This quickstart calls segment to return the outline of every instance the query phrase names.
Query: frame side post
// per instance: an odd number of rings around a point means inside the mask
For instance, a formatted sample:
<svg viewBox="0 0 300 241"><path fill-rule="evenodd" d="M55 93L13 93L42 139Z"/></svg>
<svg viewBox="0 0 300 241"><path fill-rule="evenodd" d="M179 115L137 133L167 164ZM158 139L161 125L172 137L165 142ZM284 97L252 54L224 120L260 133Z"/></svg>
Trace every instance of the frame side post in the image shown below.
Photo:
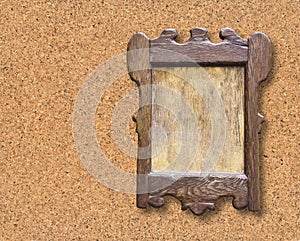
<svg viewBox="0 0 300 241"><path fill-rule="evenodd" d="M146 208L148 204L148 179L147 174L149 174L151 170L151 137L150 133L152 118L152 108L151 104L152 100L152 93L151 82L152 76L149 61L149 51L150 39L143 33L137 33L129 40L127 51L127 65L130 77L134 81L135 81L139 88L139 109L136 117L134 117L134 121L136 121L136 131L138 134L138 142L137 173L138 174L137 181L137 206L140 208Z"/></svg>
<svg viewBox="0 0 300 241"><path fill-rule="evenodd" d="M246 173L248 177L248 191L249 195L248 200L248 207L250 211L260 211L260 196L259 173L259 143L258 134L263 117L258 112L258 89L260 82L266 79L271 67L271 44L269 39L264 33L257 32L250 36L249 41L249 53L247 69L246 94L246 144L245 156L246 164Z"/></svg>

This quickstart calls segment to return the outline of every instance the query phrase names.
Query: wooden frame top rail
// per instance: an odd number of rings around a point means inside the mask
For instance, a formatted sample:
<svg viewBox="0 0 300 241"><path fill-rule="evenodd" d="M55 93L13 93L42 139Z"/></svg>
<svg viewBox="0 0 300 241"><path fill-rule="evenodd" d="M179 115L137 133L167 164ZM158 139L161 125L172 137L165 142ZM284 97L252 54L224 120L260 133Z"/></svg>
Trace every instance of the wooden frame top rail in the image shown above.
<svg viewBox="0 0 300 241"><path fill-rule="evenodd" d="M167 29L163 31L159 37L152 40L150 40L150 61L151 65L177 65L189 62L208 65L208 64L229 65L238 65L245 64L248 60L248 45L247 40L243 39L231 29L227 28L221 29L220 36L223 41L216 44L211 42L207 37L207 30L203 28L193 28L190 32L191 37L188 41L182 44L176 42L177 32L175 29Z"/></svg>

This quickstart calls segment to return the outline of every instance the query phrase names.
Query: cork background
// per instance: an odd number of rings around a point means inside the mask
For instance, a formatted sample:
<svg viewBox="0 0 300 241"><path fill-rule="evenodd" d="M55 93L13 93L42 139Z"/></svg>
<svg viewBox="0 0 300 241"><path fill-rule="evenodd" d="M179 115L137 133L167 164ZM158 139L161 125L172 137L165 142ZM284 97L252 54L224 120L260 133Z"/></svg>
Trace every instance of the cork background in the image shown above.
<svg viewBox="0 0 300 241"><path fill-rule="evenodd" d="M300 128L299 102L300 98L299 83L299 0L241 1L186 1L182 3L171 1L25 1L11 1L1 0L0 5L0 127L0 240L288 240L300 240L299 172ZM134 195L121 193L106 187L91 176L82 165L75 148L72 132L72 116L75 98L81 86L95 68L106 60L126 50L128 40L136 32L143 31L151 38L157 37L164 28L173 27L178 30L181 42L189 38L189 29L196 26L208 28L211 41L219 42L218 33L222 27L230 27L246 39L255 31L262 31L268 35L273 44L273 68L268 80L261 87L259 108L266 120L261 137L261 174L262 212L253 213L246 210L238 211L232 207L230 197L219 200L216 210L197 217L186 211L181 211L179 202L169 197L164 208L141 210L136 208ZM108 88L99 104L96 116L96 128L99 144L112 163L128 172L136 173L135 157L128 157L118 149L111 136L110 123L114 105L136 85L125 75ZM134 123L130 122L130 133L135 141Z"/></svg>

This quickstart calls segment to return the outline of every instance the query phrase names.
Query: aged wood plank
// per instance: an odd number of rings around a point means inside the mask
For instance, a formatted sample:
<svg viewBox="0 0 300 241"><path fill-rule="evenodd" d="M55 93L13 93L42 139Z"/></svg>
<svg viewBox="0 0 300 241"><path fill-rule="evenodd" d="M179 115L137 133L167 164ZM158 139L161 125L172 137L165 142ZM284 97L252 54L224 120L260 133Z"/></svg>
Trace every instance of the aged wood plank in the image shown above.
<svg viewBox="0 0 300 241"><path fill-rule="evenodd" d="M187 172L211 172L244 173L244 67L178 67L174 68L170 67L158 68L154 70L154 79L156 87L153 91L153 103L162 107L154 106L152 119L154 125L161 125L166 131L165 136L166 138L165 143L162 147L161 141L162 137L161 129L154 128L152 132L152 171ZM199 135L199 140L194 138L197 131ZM172 91L168 91L163 88L158 87L163 86ZM190 108L192 113L188 112L186 108ZM192 161L191 166L187 165Z"/></svg>
<svg viewBox="0 0 300 241"><path fill-rule="evenodd" d="M177 174L163 173L153 173L149 175L149 186L154 192L149 195L149 202L152 206L157 207L164 205L164 197L168 195L175 197L182 203L182 209L185 210L189 208L194 214L199 215L206 211L208 209L213 211L217 199L223 196L230 196L234 197L233 202L233 206L238 209L242 209L246 207L248 203L248 196L247 179L246 175L232 174L231 175L225 174L213 174L209 175L197 174L185 174L183 177ZM164 183L173 183L170 185L164 185ZM160 188L166 186L162 189Z"/></svg>
<svg viewBox="0 0 300 241"><path fill-rule="evenodd" d="M139 145L137 163L137 174L146 174L150 173L151 167L151 141L149 132L151 127L152 110L152 106L150 105L152 97L151 82L151 71L149 61L149 39L144 33L136 33L130 40L128 44L127 60L128 70L131 77L137 84L139 87L144 86L144 88L139 88L139 110L135 118L136 124L136 129L138 136L138 147ZM138 175L137 182L137 206L141 208L146 208L148 204L148 186L147 175Z"/></svg>
<svg viewBox="0 0 300 241"><path fill-rule="evenodd" d="M177 34L175 29L165 29L158 38L151 40L150 45L150 61L152 65L174 66L174 64L190 63L211 64L222 64L227 65L234 64L234 65L247 63L248 57L247 41L241 38L231 29L227 28L221 29L220 36L224 41L217 44L210 42L206 36L207 30L202 28L195 28L190 31L191 37L186 43L180 44L175 41Z"/></svg>
<svg viewBox="0 0 300 241"><path fill-rule="evenodd" d="M246 95L246 141L245 160L246 158L246 171L249 181L249 210L254 211L260 211L260 198L259 169L259 145L258 134L263 117L258 112L258 87L260 82L266 79L271 67L271 44L269 39L264 33L257 32L250 36L249 41L249 59L247 68Z"/></svg>

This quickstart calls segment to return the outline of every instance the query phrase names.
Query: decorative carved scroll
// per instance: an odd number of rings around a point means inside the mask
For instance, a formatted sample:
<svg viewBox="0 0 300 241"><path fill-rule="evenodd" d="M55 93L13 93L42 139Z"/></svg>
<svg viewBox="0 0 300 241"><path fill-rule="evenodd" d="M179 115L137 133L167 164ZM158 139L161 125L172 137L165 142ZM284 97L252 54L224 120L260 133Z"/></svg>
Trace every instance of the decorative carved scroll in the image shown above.
<svg viewBox="0 0 300 241"><path fill-rule="evenodd" d="M233 202L233 206L238 209L241 209L246 207L248 203L247 181L247 177L244 175L195 175L184 176L176 179L176 177L169 174L152 174L149 175L149 186L151 190L159 189L164 182L172 183L172 184L156 192L150 193L149 200L150 205L156 207L160 207L165 204L164 196L170 195L177 198L182 204L182 210L190 209L194 214L199 215L205 212L207 209L214 210L214 206L218 198L224 196L230 196L234 197Z"/></svg>
<svg viewBox="0 0 300 241"><path fill-rule="evenodd" d="M189 40L182 44L176 42L177 32L175 29L167 29L163 31L159 37L150 41L150 62L154 65L172 65L180 63L187 63L212 64L224 64L228 65L233 64L235 65L240 64L245 64L248 59L248 55L247 40L244 40L231 29L227 28L222 29L219 36L224 40L220 43L212 43L207 37L207 30L203 28L193 28L190 32L191 36Z"/></svg>

